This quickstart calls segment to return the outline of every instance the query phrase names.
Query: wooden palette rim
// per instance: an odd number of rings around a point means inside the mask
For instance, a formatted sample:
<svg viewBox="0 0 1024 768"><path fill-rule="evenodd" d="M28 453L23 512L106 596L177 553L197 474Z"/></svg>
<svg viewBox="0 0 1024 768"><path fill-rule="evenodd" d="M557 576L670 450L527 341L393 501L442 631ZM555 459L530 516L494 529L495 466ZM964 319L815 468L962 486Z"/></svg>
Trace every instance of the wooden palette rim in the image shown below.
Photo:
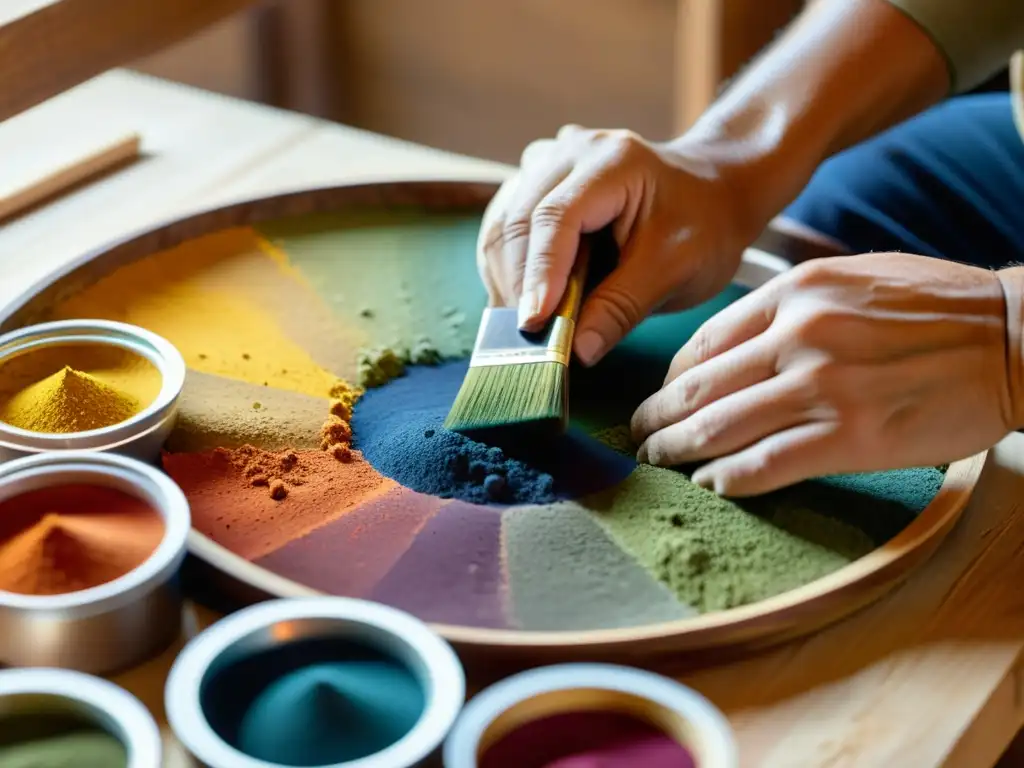
<svg viewBox="0 0 1024 768"><path fill-rule="evenodd" d="M544 631L488 628L432 623L434 629L459 649L553 651L562 655L627 654L696 651L728 647L758 647L812 632L859 610L892 590L933 554L958 521L980 477L987 451L951 464L936 495L914 520L889 541L862 557L813 582L748 605L675 620L621 628ZM86 252L35 283L0 310L0 334L36 321L32 316L117 268L191 239L223 229L300 216L337 212L347 207L411 206L444 212L482 211L501 181L397 178L311 188L238 201L155 223L125 237ZM329 594L284 577L242 558L193 528L189 536L189 552L218 572L271 597L325 596ZM767 242L777 243L777 234L766 233ZM772 245L763 249L771 255Z"/></svg>

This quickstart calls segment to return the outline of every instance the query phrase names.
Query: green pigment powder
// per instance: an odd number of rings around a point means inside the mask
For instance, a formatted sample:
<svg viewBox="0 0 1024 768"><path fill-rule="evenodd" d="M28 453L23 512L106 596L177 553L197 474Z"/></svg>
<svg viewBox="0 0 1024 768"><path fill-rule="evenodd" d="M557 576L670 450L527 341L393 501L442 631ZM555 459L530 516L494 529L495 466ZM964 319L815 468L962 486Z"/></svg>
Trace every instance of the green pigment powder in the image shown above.
<svg viewBox="0 0 1024 768"><path fill-rule="evenodd" d="M684 618L696 612L680 604L666 586L656 580L631 557L611 541L587 510L572 502L546 506L523 506L506 511L502 519L504 544L513 611L523 626L539 631L573 631L638 626Z"/></svg>
<svg viewBox="0 0 1024 768"><path fill-rule="evenodd" d="M728 609L770 597L814 581L874 549L873 541L859 529L803 509L783 509L768 517L757 515L696 485L679 472L642 464L620 486L589 498L584 502L612 537L684 603L705 612Z"/></svg>
<svg viewBox="0 0 1024 768"><path fill-rule="evenodd" d="M0 765L4 768L127 768L127 752L121 741L107 732L76 716L56 713L15 715L0 721Z"/></svg>
<svg viewBox="0 0 1024 768"><path fill-rule="evenodd" d="M443 361L441 353L431 340L424 336L418 336L411 347L398 346L359 350L357 357L359 387L366 389L382 386L392 380L404 375L407 365L437 365Z"/></svg>

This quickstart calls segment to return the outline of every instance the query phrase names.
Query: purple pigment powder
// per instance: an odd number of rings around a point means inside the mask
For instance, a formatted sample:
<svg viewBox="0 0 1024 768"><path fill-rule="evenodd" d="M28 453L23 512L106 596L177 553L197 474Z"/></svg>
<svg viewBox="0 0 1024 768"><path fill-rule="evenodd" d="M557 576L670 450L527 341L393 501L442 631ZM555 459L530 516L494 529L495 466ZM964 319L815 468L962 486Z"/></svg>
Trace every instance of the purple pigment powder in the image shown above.
<svg viewBox="0 0 1024 768"><path fill-rule="evenodd" d="M506 587L501 561L501 509L453 501L444 505L426 524L404 554L372 592L369 598L407 611L428 622L496 628L509 628L504 608Z"/></svg>
<svg viewBox="0 0 1024 768"><path fill-rule="evenodd" d="M696 762L688 750L656 727L626 714L614 712L594 711L559 714L530 722L499 739L480 759L479 768L696 768Z"/></svg>
<svg viewBox="0 0 1024 768"><path fill-rule="evenodd" d="M402 556L427 522L445 502L404 488L394 488L376 498L362 502L357 508L256 560L255 564L282 576L330 594L353 597L364 597Z"/></svg>

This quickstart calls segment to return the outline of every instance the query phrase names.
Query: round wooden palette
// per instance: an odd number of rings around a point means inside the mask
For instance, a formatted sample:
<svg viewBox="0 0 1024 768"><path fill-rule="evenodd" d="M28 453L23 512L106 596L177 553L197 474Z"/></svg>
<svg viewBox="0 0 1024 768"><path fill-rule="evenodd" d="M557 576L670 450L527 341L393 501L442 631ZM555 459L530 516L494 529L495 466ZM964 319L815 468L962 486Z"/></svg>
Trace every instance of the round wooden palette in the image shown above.
<svg viewBox="0 0 1024 768"><path fill-rule="evenodd" d="M137 323L178 345L190 367L178 430L169 442L165 468L182 484L193 506L192 554L209 569L218 588L244 599L331 593L381 600L419 615L461 648L557 658L634 655L762 644L805 633L844 616L885 593L928 557L956 522L978 478L984 455L956 463L944 473L932 468L823 479L706 515L693 506L694 488L679 472L636 466L627 449L615 450L633 408L659 385L670 357L705 318L746 292L740 284L690 312L649 319L593 371L573 372L572 405L575 444L596 463L574 466L578 482L554 504L500 507L438 498L406 488L375 468L394 448L387 432L446 412L463 374L485 298L474 269L475 241L480 215L495 186L452 182L399 182L311 190L228 206L155 228L83 257L0 312L0 333L47 319L97 316ZM302 488L281 503L256 488L250 518L225 520L196 467L216 446L316 452L317 428L328 408L324 382L334 375L354 381L360 347L413 342L424 333L450 362L410 368L406 376L364 394L353 417L354 446L366 454L353 498L303 496ZM772 256L749 252L739 281L755 287L784 266Z"/></svg>

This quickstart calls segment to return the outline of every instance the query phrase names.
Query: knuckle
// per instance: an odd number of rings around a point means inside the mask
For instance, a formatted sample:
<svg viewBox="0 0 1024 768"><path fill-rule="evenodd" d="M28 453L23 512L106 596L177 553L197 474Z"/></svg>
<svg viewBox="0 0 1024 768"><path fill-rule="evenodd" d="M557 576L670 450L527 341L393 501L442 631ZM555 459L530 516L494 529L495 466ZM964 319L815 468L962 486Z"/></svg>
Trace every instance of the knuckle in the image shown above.
<svg viewBox="0 0 1024 768"><path fill-rule="evenodd" d="M501 229L501 239L504 245L510 244L529 236L531 225L531 216L514 215L507 218L504 222Z"/></svg>
<svg viewBox="0 0 1024 768"><path fill-rule="evenodd" d="M846 326L850 315L844 310L833 307L818 307L802 315L795 324L793 331L793 338L804 348L821 348L830 346L841 334L846 332Z"/></svg>
<svg viewBox="0 0 1024 768"><path fill-rule="evenodd" d="M520 157L520 166L527 166L537 162L549 155L554 147L555 142L549 139L541 139L529 143L523 150Z"/></svg>
<svg viewBox="0 0 1024 768"><path fill-rule="evenodd" d="M689 343L685 346L689 348L688 355L688 359L692 360L694 364L706 362L710 357L712 348L711 333L706 324L701 326L691 338Z"/></svg>
<svg viewBox="0 0 1024 768"><path fill-rule="evenodd" d="M794 288L805 289L820 286L826 281L831 271L831 267L825 259L813 259L797 265L786 273L787 280Z"/></svg>
<svg viewBox="0 0 1024 768"><path fill-rule="evenodd" d="M567 206L565 202L558 200L545 200L536 206L530 214L529 219L529 225L536 228L551 227L557 227L561 225L565 218Z"/></svg>
<svg viewBox="0 0 1024 768"><path fill-rule="evenodd" d="M697 452L702 452L714 447L723 433L724 425L717 420L704 417L699 414L692 417L688 432L689 443Z"/></svg>
<svg viewBox="0 0 1024 768"><path fill-rule="evenodd" d="M614 160L623 161L631 159L641 154L647 154L649 147L645 140L633 131L622 129L607 132L603 138L603 142L607 148L608 155Z"/></svg>
<svg viewBox="0 0 1024 768"><path fill-rule="evenodd" d="M661 414L665 416L674 415L678 418L682 418L691 413L701 400L704 389L703 381L697 377L687 374L682 374L673 385L674 396L671 402L665 404L665 408L671 407L671 414Z"/></svg>
<svg viewBox="0 0 1024 768"><path fill-rule="evenodd" d="M624 335L630 330L642 319L643 311L638 301L627 291L615 285L609 285L592 295L591 300L614 325L620 334Z"/></svg>

